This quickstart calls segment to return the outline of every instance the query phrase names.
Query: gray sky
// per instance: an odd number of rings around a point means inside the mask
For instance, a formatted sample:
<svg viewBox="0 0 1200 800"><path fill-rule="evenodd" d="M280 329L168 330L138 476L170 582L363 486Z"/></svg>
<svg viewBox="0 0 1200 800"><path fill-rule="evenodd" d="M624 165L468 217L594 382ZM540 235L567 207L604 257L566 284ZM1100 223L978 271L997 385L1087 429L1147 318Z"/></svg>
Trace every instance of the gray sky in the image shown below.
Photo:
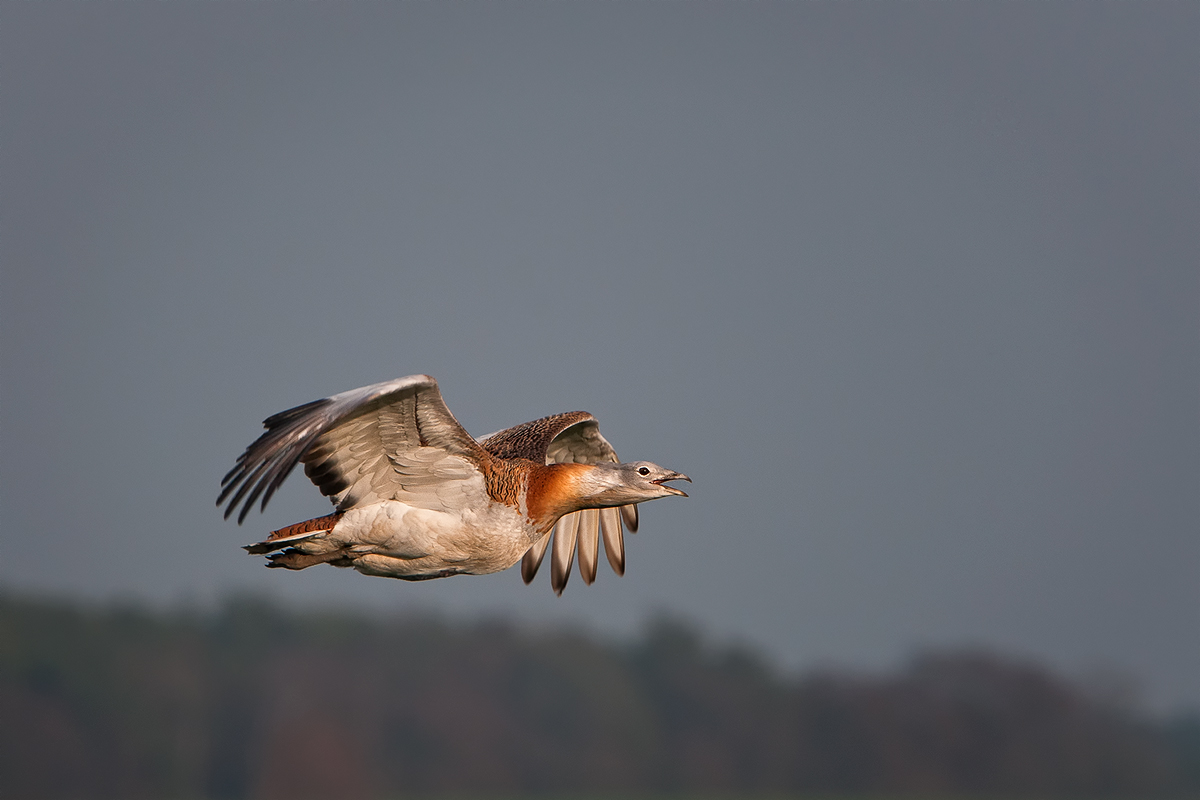
<svg viewBox="0 0 1200 800"><path fill-rule="evenodd" d="M1200 12L1187 3L825 4L821 3L6 3L0 9L3 517L0 586L88 597L207 601L233 589L256 589L300 605L330 602L584 624L626 634L658 610L690 618L719 639L751 642L790 667L832 662L881 669L922 647L979 644L1038 658L1076 675L1103 667L1135 674L1155 707L1200 703L1200 148ZM524 588L516 572L411 585L325 568L281 575L237 549L273 528L327 512L325 501L297 474L267 509L238 529L213 507L219 480L268 414L335 392L420 371L437 376L451 410L476 435L557 411L590 409L623 458L653 460L693 476L692 497L647 504L626 574L553 596L546 575Z"/></svg>

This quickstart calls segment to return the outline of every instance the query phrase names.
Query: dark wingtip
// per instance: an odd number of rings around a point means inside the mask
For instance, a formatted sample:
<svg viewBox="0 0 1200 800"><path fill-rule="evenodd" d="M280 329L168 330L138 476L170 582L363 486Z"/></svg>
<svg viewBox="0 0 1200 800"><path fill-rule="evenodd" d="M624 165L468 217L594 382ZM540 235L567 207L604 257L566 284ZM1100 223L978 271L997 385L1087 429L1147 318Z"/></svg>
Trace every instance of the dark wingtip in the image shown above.
<svg viewBox="0 0 1200 800"><path fill-rule="evenodd" d="M230 494L235 488L235 484L222 482L223 487L217 499L216 504L218 506L223 505Z"/></svg>

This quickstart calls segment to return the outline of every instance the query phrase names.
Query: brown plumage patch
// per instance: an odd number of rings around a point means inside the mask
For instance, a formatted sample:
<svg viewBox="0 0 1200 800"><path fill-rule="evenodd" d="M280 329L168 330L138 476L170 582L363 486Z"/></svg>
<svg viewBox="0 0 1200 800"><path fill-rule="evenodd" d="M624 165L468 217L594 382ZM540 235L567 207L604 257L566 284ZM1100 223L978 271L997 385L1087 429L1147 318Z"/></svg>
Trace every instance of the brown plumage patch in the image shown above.
<svg viewBox="0 0 1200 800"><path fill-rule="evenodd" d="M501 431L482 442L483 447L490 453L498 458L509 459L524 458L540 464L545 462L547 449L552 440L569 427L582 421L595 419L589 412L575 411L548 416Z"/></svg>
<svg viewBox="0 0 1200 800"><path fill-rule="evenodd" d="M576 482L578 476L594 468L590 465L574 464L556 464L548 466L536 465L530 473L526 497L527 517L538 526L539 530L548 531L562 515L579 509Z"/></svg>
<svg viewBox="0 0 1200 800"><path fill-rule="evenodd" d="M336 513L294 524L278 530L271 532L266 540L250 545L243 546L246 551L252 554L262 554L287 547L287 540L292 537L310 533L328 531L332 530L341 518L344 512L334 512Z"/></svg>
<svg viewBox="0 0 1200 800"><path fill-rule="evenodd" d="M336 512L332 514L298 523L288 526L272 532L265 541L269 542L311 532L331 530L342 517L344 512Z"/></svg>
<svg viewBox="0 0 1200 800"><path fill-rule="evenodd" d="M495 501L519 510L524 499L526 517L544 531L548 531L561 514L576 510L575 475L593 468L583 464L556 464L548 466L522 458L491 458L483 467L489 497Z"/></svg>
<svg viewBox="0 0 1200 800"><path fill-rule="evenodd" d="M482 465L488 494L493 501L519 509L529 474L539 465L523 459L490 458Z"/></svg>

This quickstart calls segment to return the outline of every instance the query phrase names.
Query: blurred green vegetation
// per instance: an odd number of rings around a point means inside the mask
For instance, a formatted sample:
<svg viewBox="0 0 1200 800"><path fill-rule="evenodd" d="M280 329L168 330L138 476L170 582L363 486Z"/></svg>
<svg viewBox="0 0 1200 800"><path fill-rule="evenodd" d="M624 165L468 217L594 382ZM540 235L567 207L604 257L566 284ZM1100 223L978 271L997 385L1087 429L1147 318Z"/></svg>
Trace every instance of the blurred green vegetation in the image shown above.
<svg viewBox="0 0 1200 800"><path fill-rule="evenodd" d="M290 613L257 598L234 598L214 613L89 606L0 595L0 798L191 798L610 797L1022 797L1200 797L1200 717L1183 715L1166 722L1144 719L1096 700L1040 667L977 652L926 654L895 675L868 677L828 672L788 678L746 650L712 648L688 627L662 620L633 643L611 643L568 632L532 633L498 622L465 625L429 618L382 619L355 613Z"/></svg>

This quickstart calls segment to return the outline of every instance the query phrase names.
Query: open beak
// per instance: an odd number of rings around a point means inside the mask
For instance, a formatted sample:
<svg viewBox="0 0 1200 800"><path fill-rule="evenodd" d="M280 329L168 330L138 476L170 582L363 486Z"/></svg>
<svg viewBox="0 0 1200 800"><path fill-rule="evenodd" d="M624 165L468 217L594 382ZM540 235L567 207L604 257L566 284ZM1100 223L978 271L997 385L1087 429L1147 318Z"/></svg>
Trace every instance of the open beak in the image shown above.
<svg viewBox="0 0 1200 800"><path fill-rule="evenodd" d="M683 480L690 483L691 479L684 474L675 472L670 472L665 476L650 482L662 487L673 494L685 497L689 496L685 492L672 486L665 485L664 481Z"/></svg>

